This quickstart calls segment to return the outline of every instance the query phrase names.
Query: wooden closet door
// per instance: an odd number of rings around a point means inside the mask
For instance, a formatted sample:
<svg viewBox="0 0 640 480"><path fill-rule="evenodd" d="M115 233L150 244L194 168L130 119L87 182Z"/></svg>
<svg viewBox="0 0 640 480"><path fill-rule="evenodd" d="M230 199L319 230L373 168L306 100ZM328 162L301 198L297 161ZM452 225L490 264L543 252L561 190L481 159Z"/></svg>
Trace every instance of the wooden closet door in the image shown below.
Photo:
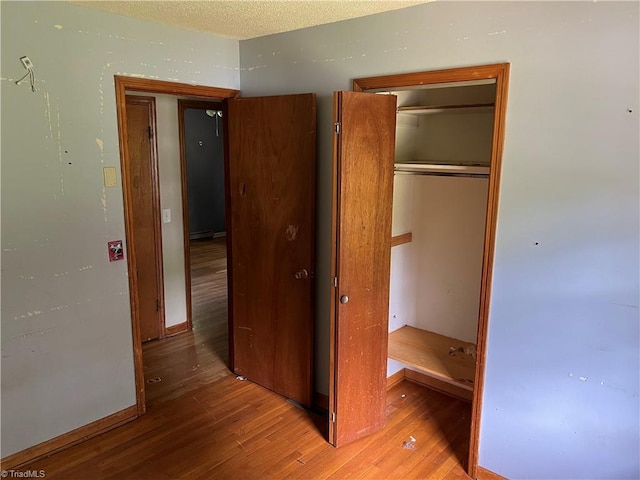
<svg viewBox="0 0 640 480"><path fill-rule="evenodd" d="M314 314L315 206L316 104L315 94L236 99L228 101L228 166L230 201L231 300L234 372L306 406L312 405L312 369Z"/></svg>
<svg viewBox="0 0 640 480"><path fill-rule="evenodd" d="M337 447L379 430L384 426L385 417L389 294L393 180L395 145L396 96L337 91L334 95L334 116L336 127L334 138L334 194L333 229L335 244L333 254L335 273L333 308L335 319L332 323L333 348L331 354L330 406L332 419L330 423L330 440Z"/></svg>
<svg viewBox="0 0 640 480"><path fill-rule="evenodd" d="M126 95L127 134L129 161L129 171L132 187L132 205L131 212L133 232L130 248L135 253L136 265L137 291L136 305L140 322L140 335L143 342L164 336L163 283L159 183L156 145L155 140L155 98Z"/></svg>

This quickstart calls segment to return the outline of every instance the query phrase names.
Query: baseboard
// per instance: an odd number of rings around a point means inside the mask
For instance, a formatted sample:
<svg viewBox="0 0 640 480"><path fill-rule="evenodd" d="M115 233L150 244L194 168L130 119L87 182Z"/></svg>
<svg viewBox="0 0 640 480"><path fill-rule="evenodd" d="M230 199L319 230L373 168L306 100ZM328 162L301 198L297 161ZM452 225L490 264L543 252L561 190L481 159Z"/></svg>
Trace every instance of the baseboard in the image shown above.
<svg viewBox="0 0 640 480"><path fill-rule="evenodd" d="M391 389L394 386L399 383L403 381L405 377L405 369L404 368L399 371L395 373L388 377L387 378L387 390Z"/></svg>
<svg viewBox="0 0 640 480"><path fill-rule="evenodd" d="M170 326L165 328L165 337L168 337L176 335L184 332L189 331L188 322L184 322L182 323Z"/></svg>
<svg viewBox="0 0 640 480"><path fill-rule="evenodd" d="M138 417L137 406L133 405L125 409L61 435L21 451L8 456L0 460L2 470L14 469L21 466L70 447L113 429L137 418Z"/></svg>
<svg viewBox="0 0 640 480"><path fill-rule="evenodd" d="M213 236L214 240L216 238L226 237L226 232L217 232L219 233L214 233Z"/></svg>
<svg viewBox="0 0 640 480"><path fill-rule="evenodd" d="M405 369L405 379L424 386L465 401L469 402L473 402L473 391L455 385L413 370Z"/></svg>
<svg viewBox="0 0 640 480"><path fill-rule="evenodd" d="M508 480L507 478L493 472L478 465L476 475L477 480Z"/></svg>
<svg viewBox="0 0 640 480"><path fill-rule="evenodd" d="M313 405L316 409L326 412L328 412L329 406L329 397L326 395L322 394L318 392L314 392Z"/></svg>

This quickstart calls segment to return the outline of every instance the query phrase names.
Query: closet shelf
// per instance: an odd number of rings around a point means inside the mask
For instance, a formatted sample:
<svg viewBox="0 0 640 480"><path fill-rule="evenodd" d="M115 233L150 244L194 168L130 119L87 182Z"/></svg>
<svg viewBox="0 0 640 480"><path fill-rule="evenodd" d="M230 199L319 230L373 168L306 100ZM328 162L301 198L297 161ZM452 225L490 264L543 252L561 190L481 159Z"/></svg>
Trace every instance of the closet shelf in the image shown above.
<svg viewBox="0 0 640 480"><path fill-rule="evenodd" d="M395 172L404 173L443 175L480 176L488 176L490 171L489 166L469 165L455 165L424 163L395 163L394 168Z"/></svg>
<svg viewBox="0 0 640 480"><path fill-rule="evenodd" d="M475 345L470 343L410 326L405 326L389 334L388 357L398 361L429 376L470 391L473 390L475 371L475 358L464 351L470 348L475 352Z"/></svg>
<svg viewBox="0 0 640 480"><path fill-rule="evenodd" d="M404 244L409 243L412 241L412 234L413 233L410 232L402 234L396 236L392 236L391 241L391 247L392 247Z"/></svg>
<svg viewBox="0 0 640 480"><path fill-rule="evenodd" d="M483 103L481 104L472 104L450 105L424 106L409 106L397 107L397 114L425 115L448 112L449 113L480 113L493 111L494 103Z"/></svg>

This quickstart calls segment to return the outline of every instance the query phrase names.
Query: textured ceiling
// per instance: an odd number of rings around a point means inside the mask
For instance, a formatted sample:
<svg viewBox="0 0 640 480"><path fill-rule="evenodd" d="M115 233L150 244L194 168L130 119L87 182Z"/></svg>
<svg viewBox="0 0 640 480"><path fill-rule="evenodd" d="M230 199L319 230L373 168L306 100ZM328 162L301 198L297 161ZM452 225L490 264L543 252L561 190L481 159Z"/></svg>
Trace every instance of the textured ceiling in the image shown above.
<svg viewBox="0 0 640 480"><path fill-rule="evenodd" d="M306 1L286 0L209 0L207 1L71 1L71 3L85 7L162 24L208 32L219 36L237 39L246 39L354 18L425 3L431 0L310 0Z"/></svg>

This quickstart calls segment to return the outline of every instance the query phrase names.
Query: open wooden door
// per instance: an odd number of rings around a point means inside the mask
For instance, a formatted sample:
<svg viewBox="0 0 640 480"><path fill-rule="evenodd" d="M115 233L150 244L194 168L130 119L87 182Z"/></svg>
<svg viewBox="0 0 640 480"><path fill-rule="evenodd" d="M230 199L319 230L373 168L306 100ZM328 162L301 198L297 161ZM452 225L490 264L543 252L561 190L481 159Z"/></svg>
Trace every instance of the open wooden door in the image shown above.
<svg viewBox="0 0 640 480"><path fill-rule="evenodd" d="M333 319L331 327L332 342L330 376L330 441L336 446L343 445L381 429L385 421L386 381L392 206L395 142L396 96L337 91L334 96L334 118L336 129L334 136L334 190L333 231L335 242L332 254L334 273Z"/></svg>
<svg viewBox="0 0 640 480"><path fill-rule="evenodd" d="M235 99L228 101L228 186L230 202L227 229L231 270L230 306L232 361L234 372L306 406L311 406L312 394L313 320L314 316L313 283L315 256L315 166L316 144L316 100L314 94Z"/></svg>
<svg viewBox="0 0 640 480"><path fill-rule="evenodd" d="M140 335L143 342L164 336L164 306L159 184L158 173L157 150L155 136L156 128L155 97L126 95L127 135L130 175L132 186L132 202L131 211L133 231L133 240L129 248L135 252L137 285L137 305L140 322Z"/></svg>

